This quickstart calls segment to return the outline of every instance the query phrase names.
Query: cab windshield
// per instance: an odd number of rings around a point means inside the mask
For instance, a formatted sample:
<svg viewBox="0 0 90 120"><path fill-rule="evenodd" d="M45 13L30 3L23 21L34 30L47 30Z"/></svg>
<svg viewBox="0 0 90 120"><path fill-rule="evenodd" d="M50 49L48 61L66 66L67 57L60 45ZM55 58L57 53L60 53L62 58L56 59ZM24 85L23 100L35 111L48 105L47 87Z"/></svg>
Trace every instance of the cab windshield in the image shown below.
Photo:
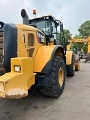
<svg viewBox="0 0 90 120"><path fill-rule="evenodd" d="M45 26L46 20L44 21L40 21L36 20L38 21L32 21L31 25L33 25L37 26L38 29L44 32L45 32Z"/></svg>
<svg viewBox="0 0 90 120"><path fill-rule="evenodd" d="M52 34L55 40L57 37L56 38L57 34L56 36L57 30L56 26L55 28L55 23L50 21L42 20L44 21L40 20L42 21L38 20L40 21L36 20L37 21L33 21L32 20L31 25L35 25L39 30L43 32L47 35L51 35Z"/></svg>

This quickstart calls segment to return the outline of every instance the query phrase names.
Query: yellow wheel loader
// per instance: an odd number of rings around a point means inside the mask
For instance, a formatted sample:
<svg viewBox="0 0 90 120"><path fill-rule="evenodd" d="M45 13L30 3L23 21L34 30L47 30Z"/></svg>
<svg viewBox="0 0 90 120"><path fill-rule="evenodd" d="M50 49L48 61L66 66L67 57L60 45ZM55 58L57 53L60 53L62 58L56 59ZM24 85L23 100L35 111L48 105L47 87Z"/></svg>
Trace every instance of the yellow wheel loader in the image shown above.
<svg viewBox="0 0 90 120"><path fill-rule="evenodd" d="M87 51L88 55L86 57L86 61L89 61L90 59L90 37L88 37L86 38L81 39L75 38L70 39L72 40L68 40L67 50L69 50L67 51L71 50L71 45L74 43L85 43L87 46ZM75 62L75 71L79 71L80 69L80 55L76 53L74 54Z"/></svg>
<svg viewBox="0 0 90 120"><path fill-rule="evenodd" d="M74 68L75 66L75 71L79 71L80 69L80 57L78 53L77 52L76 50L74 53L74 60L75 64ZM76 42L75 39L70 39L72 40L68 40L67 51L70 51L71 50L72 52L71 47L72 43Z"/></svg>
<svg viewBox="0 0 90 120"><path fill-rule="evenodd" d="M28 91L32 85L36 85L39 89L41 93L47 96L56 97L56 98L60 96L63 91L65 84L66 75L73 76L74 74L75 68L73 52L71 51L66 51L64 47L59 43L58 36L59 33L57 32L59 26L61 32L63 32L63 25L61 21L57 20L53 17L51 15L49 16L45 16L38 18L31 19L29 20L26 12L24 8L23 10L22 8L21 15L23 19L23 24L8 24L1 22L0 23L0 76L0 97L5 98L18 99L24 97L28 95Z"/></svg>

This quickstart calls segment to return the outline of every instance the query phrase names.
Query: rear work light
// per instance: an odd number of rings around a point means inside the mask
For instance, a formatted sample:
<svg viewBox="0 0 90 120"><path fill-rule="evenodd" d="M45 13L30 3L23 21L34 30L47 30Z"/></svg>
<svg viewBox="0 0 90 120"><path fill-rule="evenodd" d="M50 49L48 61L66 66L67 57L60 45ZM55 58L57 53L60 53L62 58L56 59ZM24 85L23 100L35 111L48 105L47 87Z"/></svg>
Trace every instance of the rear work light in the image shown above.
<svg viewBox="0 0 90 120"><path fill-rule="evenodd" d="M21 66L19 65L15 65L14 67L14 71L17 72L21 72Z"/></svg>

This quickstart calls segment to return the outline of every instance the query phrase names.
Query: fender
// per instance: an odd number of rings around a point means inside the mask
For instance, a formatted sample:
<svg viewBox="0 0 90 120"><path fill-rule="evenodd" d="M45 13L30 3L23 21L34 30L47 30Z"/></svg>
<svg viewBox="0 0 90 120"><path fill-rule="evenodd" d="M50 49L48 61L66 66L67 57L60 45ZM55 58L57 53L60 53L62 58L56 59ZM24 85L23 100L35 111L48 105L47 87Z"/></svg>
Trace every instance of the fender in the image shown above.
<svg viewBox="0 0 90 120"><path fill-rule="evenodd" d="M72 59L73 51L66 51L66 65L70 65L72 63Z"/></svg>
<svg viewBox="0 0 90 120"><path fill-rule="evenodd" d="M34 72L37 72L42 73L40 72L45 73L49 73L50 69L51 70L53 59L55 55L59 56L63 56L65 58L63 47L60 45L56 45L52 46L42 46L39 48L35 57L34 66Z"/></svg>

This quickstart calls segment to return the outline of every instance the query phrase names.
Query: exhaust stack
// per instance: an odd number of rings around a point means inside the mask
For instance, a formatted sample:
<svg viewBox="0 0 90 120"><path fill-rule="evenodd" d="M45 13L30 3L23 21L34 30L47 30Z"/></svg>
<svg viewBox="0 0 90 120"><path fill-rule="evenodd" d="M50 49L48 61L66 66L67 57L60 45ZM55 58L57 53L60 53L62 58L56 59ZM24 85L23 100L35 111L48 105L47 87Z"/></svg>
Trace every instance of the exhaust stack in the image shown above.
<svg viewBox="0 0 90 120"><path fill-rule="evenodd" d="M25 9L22 9L21 11L21 15L23 19L23 24L28 25L29 25L29 18L27 13Z"/></svg>

